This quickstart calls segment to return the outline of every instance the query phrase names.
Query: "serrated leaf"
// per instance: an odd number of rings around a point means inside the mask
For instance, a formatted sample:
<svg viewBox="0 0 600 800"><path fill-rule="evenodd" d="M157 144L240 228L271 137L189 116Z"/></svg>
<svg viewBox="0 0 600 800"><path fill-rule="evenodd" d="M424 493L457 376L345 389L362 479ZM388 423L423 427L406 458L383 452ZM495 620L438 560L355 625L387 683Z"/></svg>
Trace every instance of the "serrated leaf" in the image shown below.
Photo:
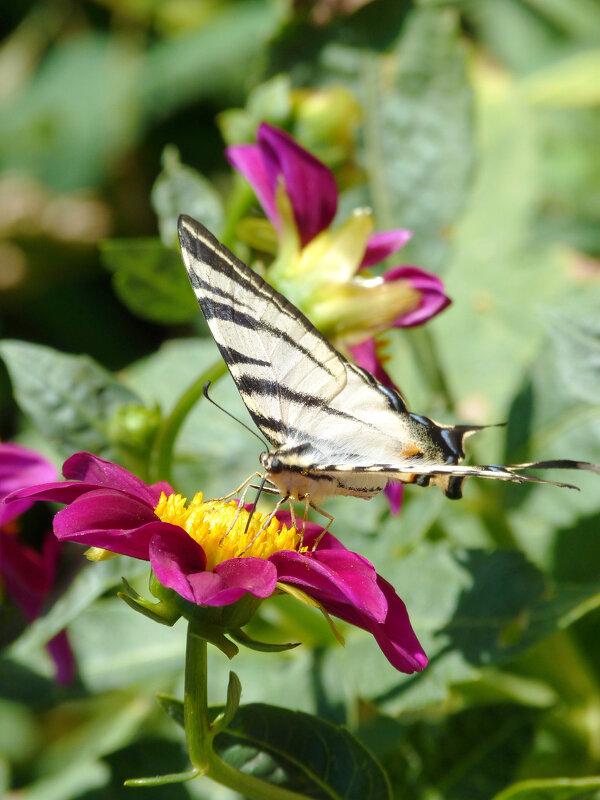
<svg viewBox="0 0 600 800"><path fill-rule="evenodd" d="M529 780L516 783L494 796L493 800L596 800L600 795L600 777L593 776L584 778L556 778L545 780Z"/></svg>
<svg viewBox="0 0 600 800"><path fill-rule="evenodd" d="M198 307L178 251L165 247L159 239L123 239L106 240L101 247L102 260L106 267L114 272L113 285L116 293L124 304L135 314L145 319L164 324L176 324L188 321L198 314Z"/></svg>
<svg viewBox="0 0 600 800"><path fill-rule="evenodd" d="M182 163L177 148L169 144L164 150L162 159L163 169L154 183L151 194L152 205L157 215L161 240L167 248L177 247L177 224L179 215L185 213L200 221L217 236L223 223L223 210L220 196L211 183L198 171Z"/></svg>
<svg viewBox="0 0 600 800"><path fill-rule="evenodd" d="M8 340L0 343L0 353L6 364L13 386L16 399L21 409L28 414L41 432L63 456L68 456L77 451L90 451L110 460L119 460L118 447L110 440L109 423L114 414L124 406L141 403L140 398L88 356L69 355L41 345Z"/></svg>

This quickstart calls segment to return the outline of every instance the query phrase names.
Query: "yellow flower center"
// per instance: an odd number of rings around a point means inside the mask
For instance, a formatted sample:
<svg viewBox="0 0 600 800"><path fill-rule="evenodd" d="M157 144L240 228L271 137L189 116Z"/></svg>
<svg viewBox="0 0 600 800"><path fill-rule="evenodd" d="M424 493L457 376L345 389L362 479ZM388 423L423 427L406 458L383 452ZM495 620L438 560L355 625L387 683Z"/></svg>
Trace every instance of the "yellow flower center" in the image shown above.
<svg viewBox="0 0 600 800"><path fill-rule="evenodd" d="M263 528L266 518L261 514L255 511L248 525L249 512L244 509L239 509L235 501L226 502L215 500L203 502L203 496L200 491L186 507L187 499L178 494L166 496L163 492L154 511L161 521L177 525L185 530L204 550L207 560L206 569L211 572L218 563L233 558L244 557L267 558L276 552L283 550L298 550L302 536L293 528L288 528L274 518Z"/></svg>

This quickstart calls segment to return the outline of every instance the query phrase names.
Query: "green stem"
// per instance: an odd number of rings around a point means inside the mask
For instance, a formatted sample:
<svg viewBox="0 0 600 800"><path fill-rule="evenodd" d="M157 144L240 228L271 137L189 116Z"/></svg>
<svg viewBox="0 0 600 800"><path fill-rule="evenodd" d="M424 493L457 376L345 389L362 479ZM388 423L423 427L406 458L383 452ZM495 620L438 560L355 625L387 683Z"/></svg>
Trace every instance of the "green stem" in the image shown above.
<svg viewBox="0 0 600 800"><path fill-rule="evenodd" d="M209 368L183 393L170 413L164 421L157 435L151 459L151 473L154 481L163 480L172 482L172 470L173 452L176 439L181 427L187 416L201 397L204 385L208 382L214 382L224 375L226 371L226 364L221 359Z"/></svg>
<svg viewBox="0 0 600 800"><path fill-rule="evenodd" d="M207 688L207 641L196 634L193 629L191 621L188 626L186 652L185 671L184 716L186 738L188 753L193 766L206 774L209 765L212 746L212 736L208 711Z"/></svg>
<svg viewBox="0 0 600 800"><path fill-rule="evenodd" d="M211 726L207 695L207 642L195 632L193 621L188 625L186 654L184 708L184 721L188 753L196 774L205 776L237 792L250 800L310 800L306 796L277 786L240 771L229 765L215 754L212 745L215 732ZM193 770L188 777L194 778Z"/></svg>
<svg viewBox="0 0 600 800"><path fill-rule="evenodd" d="M222 785L234 790L249 800L311 800L308 796L282 788L235 769L213 754L211 759L211 763L206 775Z"/></svg>

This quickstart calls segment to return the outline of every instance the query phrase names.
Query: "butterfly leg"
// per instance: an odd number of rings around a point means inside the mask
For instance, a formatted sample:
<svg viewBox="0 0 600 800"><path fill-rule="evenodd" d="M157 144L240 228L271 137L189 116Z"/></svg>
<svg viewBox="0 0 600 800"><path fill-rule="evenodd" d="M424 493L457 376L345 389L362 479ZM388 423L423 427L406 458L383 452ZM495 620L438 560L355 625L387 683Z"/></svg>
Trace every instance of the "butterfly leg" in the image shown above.
<svg viewBox="0 0 600 800"><path fill-rule="evenodd" d="M241 557L252 546L259 536L268 526L275 516L282 504L288 500L288 496L287 495L280 498L280 499L275 506L251 540L241 553L239 553L237 557Z"/></svg>
<svg viewBox="0 0 600 800"><path fill-rule="evenodd" d="M296 518L294 505L293 500L291 496L288 496L289 507L290 509L291 521L292 527L296 529L297 531L297 522Z"/></svg>
<svg viewBox="0 0 600 800"><path fill-rule="evenodd" d="M334 519L334 517L330 514L315 504L311 502L310 507L318 513L325 517L329 520L324 528L315 541L313 545L313 551L316 549L323 536L328 532L330 526Z"/></svg>
<svg viewBox="0 0 600 800"><path fill-rule="evenodd" d="M239 485L236 489L222 497L214 498L214 500L219 501L224 501L229 499L233 497L239 493L244 487L247 487L251 480L255 477L262 477L261 473L257 471L253 473Z"/></svg>
<svg viewBox="0 0 600 800"><path fill-rule="evenodd" d="M244 507L246 497L248 492L250 488L252 488L249 482L254 476L250 476L243 491L239 501L237 510L233 520L231 524L227 530L223 535L219 541L219 547L224 540L233 529ZM237 494L238 489L234 494Z"/></svg>

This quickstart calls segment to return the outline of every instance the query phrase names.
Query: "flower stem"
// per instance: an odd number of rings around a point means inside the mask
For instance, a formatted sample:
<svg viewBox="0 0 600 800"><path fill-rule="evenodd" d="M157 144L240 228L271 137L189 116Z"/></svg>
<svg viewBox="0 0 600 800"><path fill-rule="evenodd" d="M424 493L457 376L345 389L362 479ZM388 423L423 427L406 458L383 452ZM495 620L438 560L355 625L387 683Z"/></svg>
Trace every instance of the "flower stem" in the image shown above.
<svg viewBox="0 0 600 800"><path fill-rule="evenodd" d="M190 621L188 626L186 652L185 674L184 713L185 730L188 753L194 767L206 773L209 764L212 741L208 711L207 688L207 641L196 634Z"/></svg>
<svg viewBox="0 0 600 800"><path fill-rule="evenodd" d="M172 482L172 466L174 445L178 434L185 419L202 395L203 387L208 381L214 382L224 375L226 371L226 364L220 360L205 371L181 396L172 410L166 418L158 432L151 457L150 472L154 481L163 480Z"/></svg>
<svg viewBox="0 0 600 800"><path fill-rule="evenodd" d="M184 706L184 721L188 753L196 774L205 776L237 792L250 800L310 800L306 796L272 784L236 769L228 764L215 754L212 744L215 733L211 726L207 696L207 642L194 629L194 625L191 621L188 627L186 653ZM189 777L194 777L192 770Z"/></svg>

